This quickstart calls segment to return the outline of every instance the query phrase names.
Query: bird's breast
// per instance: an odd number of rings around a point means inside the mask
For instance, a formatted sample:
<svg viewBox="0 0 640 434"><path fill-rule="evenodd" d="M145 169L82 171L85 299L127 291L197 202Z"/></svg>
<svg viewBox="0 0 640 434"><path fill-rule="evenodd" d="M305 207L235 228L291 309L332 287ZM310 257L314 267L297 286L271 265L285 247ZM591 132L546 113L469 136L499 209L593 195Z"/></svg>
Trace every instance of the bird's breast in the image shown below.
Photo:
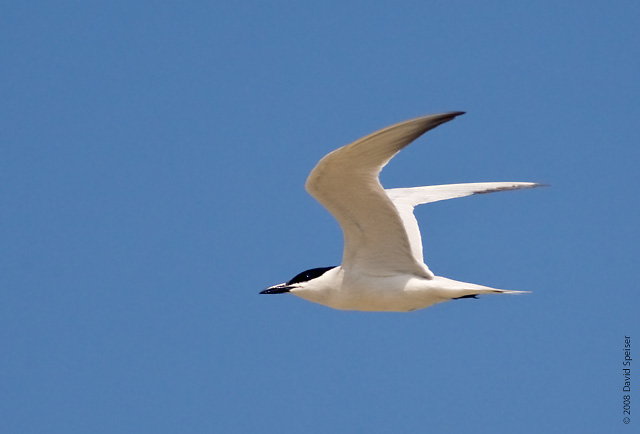
<svg viewBox="0 0 640 434"><path fill-rule="evenodd" d="M341 310L378 311L390 311L405 312L422 308L444 300L435 292L429 290L430 281L418 276L408 275L376 276L361 272L350 272L342 270L336 270L329 285L322 289L316 289L315 291L293 292L297 295L310 301Z"/></svg>

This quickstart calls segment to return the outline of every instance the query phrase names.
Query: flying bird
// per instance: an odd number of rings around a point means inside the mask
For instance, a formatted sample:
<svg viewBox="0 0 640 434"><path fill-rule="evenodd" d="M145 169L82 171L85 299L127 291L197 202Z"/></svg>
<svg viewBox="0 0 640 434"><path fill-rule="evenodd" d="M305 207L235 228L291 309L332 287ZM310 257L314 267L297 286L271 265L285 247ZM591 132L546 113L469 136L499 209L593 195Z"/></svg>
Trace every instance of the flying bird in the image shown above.
<svg viewBox="0 0 640 434"><path fill-rule="evenodd" d="M416 118L383 129L325 155L311 172L306 182L305 189L334 216L342 228L344 239L343 261L340 266L315 268L304 271L286 282L266 288L261 294L275 294L290 293L312 302L342 310L407 312L428 307L437 303L489 293L512 294L526 292L499 289L458 281L436 275L424 264L420 231L413 210L418 205L477 194L537 187L543 184L528 182L491 182L425 186L421 187L384 189L379 180L379 172L401 150L426 132L465 113L450 112Z"/></svg>

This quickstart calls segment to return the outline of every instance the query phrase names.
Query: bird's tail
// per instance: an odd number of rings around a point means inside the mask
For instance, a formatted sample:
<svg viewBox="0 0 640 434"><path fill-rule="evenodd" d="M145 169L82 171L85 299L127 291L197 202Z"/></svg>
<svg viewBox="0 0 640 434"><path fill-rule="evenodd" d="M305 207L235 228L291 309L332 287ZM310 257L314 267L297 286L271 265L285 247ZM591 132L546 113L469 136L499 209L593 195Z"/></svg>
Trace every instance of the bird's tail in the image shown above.
<svg viewBox="0 0 640 434"><path fill-rule="evenodd" d="M479 295L495 293L504 294L523 294L532 292L530 291L525 291L507 290L469 283L457 281L437 276L434 280L438 280L438 285L443 288L447 296L452 299L469 298L478 298L475 296Z"/></svg>

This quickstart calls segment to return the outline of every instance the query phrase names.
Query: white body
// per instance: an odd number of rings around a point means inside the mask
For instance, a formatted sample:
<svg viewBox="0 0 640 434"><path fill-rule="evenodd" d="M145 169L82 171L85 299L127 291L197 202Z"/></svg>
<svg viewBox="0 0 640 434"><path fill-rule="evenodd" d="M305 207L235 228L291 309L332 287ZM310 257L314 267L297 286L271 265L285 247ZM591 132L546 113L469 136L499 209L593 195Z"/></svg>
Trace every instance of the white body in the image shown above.
<svg viewBox="0 0 640 434"><path fill-rule="evenodd" d="M453 280L438 276L428 279L410 274L399 274L387 276L378 276L369 274L365 272L351 272L340 266L328 271L320 277L310 281L305 285L299 288L294 288L290 292L306 300L342 310L379 311L387 311L406 312L428 307L437 303L468 295L472 295L490 292L506 292L501 290Z"/></svg>
<svg viewBox="0 0 640 434"><path fill-rule="evenodd" d="M338 309L370 311L411 311L456 298L486 293L517 293L521 291L507 291L435 276L423 261L422 242L418 225L413 213L414 207L420 204L484 193L536 187L541 184L526 182L496 182L444 185L384 190L377 178L381 170L396 153L427 131L462 114L462 111L437 115L427 116L400 123L372 134L330 153L321 160L310 174L306 184L307 191L327 208L339 222L344 234L343 264L307 281L290 282L272 286L262 293L290 292L304 299Z"/></svg>

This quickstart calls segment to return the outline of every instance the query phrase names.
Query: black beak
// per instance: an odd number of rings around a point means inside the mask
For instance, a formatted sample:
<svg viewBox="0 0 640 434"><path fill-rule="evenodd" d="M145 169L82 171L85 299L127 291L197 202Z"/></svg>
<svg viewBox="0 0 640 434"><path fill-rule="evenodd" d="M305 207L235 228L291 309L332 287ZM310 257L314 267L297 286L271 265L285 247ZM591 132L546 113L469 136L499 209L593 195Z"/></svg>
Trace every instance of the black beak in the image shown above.
<svg viewBox="0 0 640 434"><path fill-rule="evenodd" d="M280 294L289 292L292 288L285 283L275 285L268 288L260 292L260 294Z"/></svg>

